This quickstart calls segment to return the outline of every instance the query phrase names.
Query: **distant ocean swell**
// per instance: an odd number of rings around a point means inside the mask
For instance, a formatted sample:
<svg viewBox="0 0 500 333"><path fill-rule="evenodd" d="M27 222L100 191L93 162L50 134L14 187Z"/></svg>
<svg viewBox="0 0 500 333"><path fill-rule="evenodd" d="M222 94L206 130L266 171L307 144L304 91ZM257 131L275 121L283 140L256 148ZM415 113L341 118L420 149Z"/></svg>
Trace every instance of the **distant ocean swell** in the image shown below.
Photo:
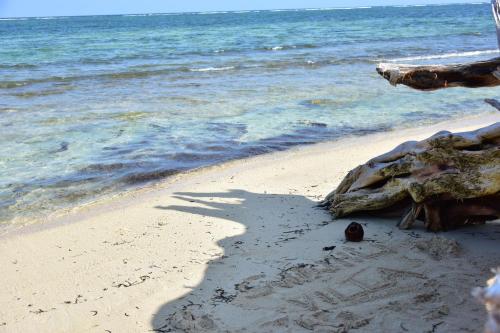
<svg viewBox="0 0 500 333"><path fill-rule="evenodd" d="M292 45L260 46L253 48L230 48L222 49L189 51L167 50L160 52L138 53L118 55L108 58L86 58L74 59L70 61L46 61L42 64L30 63L3 63L0 57L0 70L20 70L42 68L48 66L62 66L83 64L84 65L107 65L118 64L129 61L140 60L148 60L153 61L169 59L173 61L179 57L191 57L196 56L209 57L215 54L222 55L234 55L252 52L268 52L287 51L294 50L298 52L302 50L323 48L330 49L339 45L339 42L327 42L325 41L320 44L307 43L305 44ZM468 51L429 55L424 55L416 57L403 57L402 60L413 60L436 59L466 56L474 56L498 53L498 50L479 50L477 51ZM341 42L342 45L355 44L361 42L368 42L372 39L360 38L357 40L346 40ZM390 41L397 41L402 37L384 37L379 42ZM454 34L454 36L466 35L477 36L480 32L466 32L459 34ZM352 61L370 61L369 57L354 57ZM158 43L169 43L160 39L159 38ZM150 66L159 66L153 62ZM422 39L422 37L412 37L415 39ZM176 70L183 70L182 67ZM136 42L140 43L141 39ZM343 61L351 61L346 59Z"/></svg>
<svg viewBox="0 0 500 333"><path fill-rule="evenodd" d="M84 58L64 62L46 61L43 65L26 63L13 63L15 64L2 63L0 58L0 69L30 69L39 68L40 66L55 65L68 65L76 61L76 64L104 65L117 64L125 61L138 60L155 60L169 58L174 59L177 57L204 56L212 56L215 54L233 54L256 51L275 51L292 50L311 49L329 46L326 45L302 44L304 45L283 45L262 47L258 47L254 49L248 49L244 48L240 49L236 48L222 49L217 49L209 51L183 51L167 51L159 53L153 53L145 54L141 53L125 55L120 55L109 58Z"/></svg>
<svg viewBox="0 0 500 333"><path fill-rule="evenodd" d="M312 67L349 64L358 63L374 63L375 61L368 58L352 58L350 59L337 59L318 61L305 60L291 61L272 61L261 63L251 63L244 65L213 67L206 67L194 68L182 67L153 70L137 70L109 73L98 73L90 75L84 75L64 77L58 76L46 77L17 81L0 81L0 89L11 89L43 83L69 83L78 81L99 79L118 80L124 80L179 73L194 72L217 72L237 70L245 70L258 68L277 69L281 69L295 67Z"/></svg>
<svg viewBox="0 0 500 333"><path fill-rule="evenodd" d="M160 67L169 64L140 65L129 71L108 73L99 73L88 75L61 77L58 76L30 79L19 81L0 81L0 89L13 89L43 83L68 83L85 80L108 79L124 80L179 73L194 72L219 72L239 70L239 71L258 68L277 69L281 69L297 67L308 68L306 67L315 68L320 66L358 64L372 64L384 60L394 62L414 61L453 58L459 58L486 55L496 55L500 54L499 50L485 50L481 51L459 52L388 59L377 59L369 56L365 57L354 57L346 59L308 60L299 59L293 60L282 60L262 62L249 62L245 64L240 64L217 67L205 67L195 68L183 67L149 70L139 70L142 68ZM19 64L11 66L0 65L0 68L19 68L28 69L35 68L35 65L23 64ZM40 95L63 93L69 88L64 89L40 91ZM36 92L13 94L19 97L26 97L37 96Z"/></svg>
<svg viewBox="0 0 500 333"><path fill-rule="evenodd" d="M390 60L394 62L407 61L423 60L442 59L451 58L470 57L486 55L499 55L500 53L498 49L492 49L490 50L475 51L463 52L457 52L440 54L432 55L427 55L408 57L398 58L392 59Z"/></svg>

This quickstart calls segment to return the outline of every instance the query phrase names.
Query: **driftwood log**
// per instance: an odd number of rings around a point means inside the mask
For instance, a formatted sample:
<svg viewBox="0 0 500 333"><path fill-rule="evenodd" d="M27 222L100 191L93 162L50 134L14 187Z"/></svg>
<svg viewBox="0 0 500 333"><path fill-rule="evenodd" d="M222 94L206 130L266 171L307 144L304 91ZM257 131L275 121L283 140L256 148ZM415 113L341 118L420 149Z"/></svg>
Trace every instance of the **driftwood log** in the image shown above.
<svg viewBox="0 0 500 333"><path fill-rule="evenodd" d="M451 87L466 87L470 88L485 87L491 87L500 85L500 57L486 61L481 61L467 64L449 65L438 65L424 66L404 65L388 63L379 64L377 68L377 72L389 81L393 85L402 84L418 90L433 90Z"/></svg>
<svg viewBox="0 0 500 333"><path fill-rule="evenodd" d="M475 62L467 64L447 65L431 65L425 66L405 65L389 63L382 63L378 65L377 72L390 82L393 85L402 84L420 90L433 90L451 87L466 87L470 88L485 87L491 87L500 85L500 56L491 60ZM498 45L500 49L500 0L492 0L492 10L497 32Z"/></svg>
<svg viewBox="0 0 500 333"><path fill-rule="evenodd" d="M483 223L500 217L500 122L472 132L459 133L440 132L425 140L406 142L389 152L373 159L351 171L341 183L336 190L327 196L322 205L328 208L335 217L341 218L355 213L398 214L402 217L399 226L403 229L409 229L417 219L424 221L427 228L433 231L442 231L468 224Z"/></svg>

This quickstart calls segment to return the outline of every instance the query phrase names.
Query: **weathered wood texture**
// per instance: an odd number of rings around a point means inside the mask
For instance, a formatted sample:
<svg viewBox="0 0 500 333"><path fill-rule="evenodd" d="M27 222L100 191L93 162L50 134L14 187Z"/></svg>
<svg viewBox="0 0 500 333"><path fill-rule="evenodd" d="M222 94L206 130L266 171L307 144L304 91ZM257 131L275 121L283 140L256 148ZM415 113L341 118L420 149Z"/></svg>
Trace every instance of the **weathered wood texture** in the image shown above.
<svg viewBox="0 0 500 333"><path fill-rule="evenodd" d="M500 111L500 102L498 100L492 99L485 99L485 102L495 108Z"/></svg>
<svg viewBox="0 0 500 333"><path fill-rule="evenodd" d="M467 87L471 88L484 87L491 87L500 85L500 57L494 59L466 64L452 65L439 65L423 66L403 65L384 63L380 64L377 68L377 72L389 81L393 85L402 84L420 90L433 90L451 87Z"/></svg>
<svg viewBox="0 0 500 333"><path fill-rule="evenodd" d="M356 213L391 214L401 214L400 228L410 228L417 218L423 220L428 229L435 231L451 229L464 224L480 223L500 217L500 122L473 132L459 133L441 132L421 142L413 141L404 143L391 151L375 158L349 172L336 190L327 196L322 205L328 208L335 217L344 217Z"/></svg>

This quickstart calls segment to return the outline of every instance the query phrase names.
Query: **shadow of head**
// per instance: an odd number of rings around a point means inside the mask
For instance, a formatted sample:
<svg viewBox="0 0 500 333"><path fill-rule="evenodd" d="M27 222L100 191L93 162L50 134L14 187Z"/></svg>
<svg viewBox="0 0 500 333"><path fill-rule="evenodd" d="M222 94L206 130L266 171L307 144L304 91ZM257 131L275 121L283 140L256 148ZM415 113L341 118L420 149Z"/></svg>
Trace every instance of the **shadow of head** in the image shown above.
<svg viewBox="0 0 500 333"><path fill-rule="evenodd" d="M185 205L156 206L157 209L178 211L201 216L219 218L234 221L249 226L256 222L251 218L265 219L274 218L277 216L294 215L298 215L302 208L309 210L318 204L317 203L301 195L285 194L255 193L238 189L233 189L226 192L197 193L191 192L176 192L173 197L186 203Z"/></svg>

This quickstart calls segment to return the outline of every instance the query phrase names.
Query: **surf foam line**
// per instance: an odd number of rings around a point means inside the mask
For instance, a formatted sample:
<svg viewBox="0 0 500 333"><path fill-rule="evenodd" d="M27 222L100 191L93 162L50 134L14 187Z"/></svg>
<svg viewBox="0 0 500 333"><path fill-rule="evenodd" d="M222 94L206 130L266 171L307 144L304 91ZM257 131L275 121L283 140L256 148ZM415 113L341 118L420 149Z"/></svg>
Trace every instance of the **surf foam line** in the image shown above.
<svg viewBox="0 0 500 333"><path fill-rule="evenodd" d="M500 52L499 50L484 50L480 51L458 52L449 53L434 55L428 55L408 57L399 58L391 59L386 59L382 61L391 62L411 61L414 60L423 60L442 59L447 58L464 57L468 57L484 55L491 54L499 54Z"/></svg>

